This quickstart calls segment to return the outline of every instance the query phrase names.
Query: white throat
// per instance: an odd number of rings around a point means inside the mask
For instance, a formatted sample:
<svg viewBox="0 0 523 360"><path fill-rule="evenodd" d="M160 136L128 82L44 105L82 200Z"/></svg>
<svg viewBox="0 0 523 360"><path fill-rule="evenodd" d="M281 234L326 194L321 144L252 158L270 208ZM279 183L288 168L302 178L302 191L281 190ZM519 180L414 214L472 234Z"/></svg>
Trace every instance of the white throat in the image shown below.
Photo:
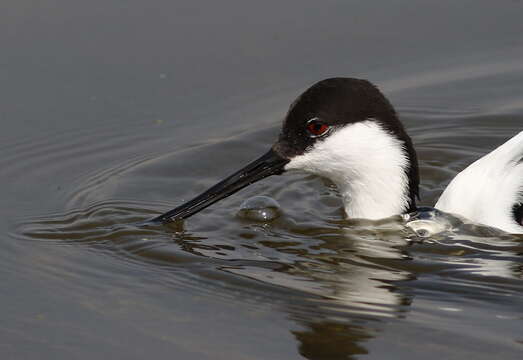
<svg viewBox="0 0 523 360"><path fill-rule="evenodd" d="M347 125L335 130L323 140L317 142L303 154L295 157L286 165L285 170L304 170L330 179L336 184L342 195L346 214L351 218L379 219L403 213L408 209L409 201L409 180L407 174L409 160L404 143L373 120L369 120Z"/></svg>

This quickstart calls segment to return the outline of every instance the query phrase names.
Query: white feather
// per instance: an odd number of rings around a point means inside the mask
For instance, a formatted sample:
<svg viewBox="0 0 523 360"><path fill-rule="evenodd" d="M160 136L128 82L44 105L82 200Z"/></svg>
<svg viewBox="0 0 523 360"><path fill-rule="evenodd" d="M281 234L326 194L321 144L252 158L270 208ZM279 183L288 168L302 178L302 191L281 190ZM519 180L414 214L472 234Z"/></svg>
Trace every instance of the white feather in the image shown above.
<svg viewBox="0 0 523 360"><path fill-rule="evenodd" d="M408 177L406 171L409 161L403 142L384 129L374 119L338 127L323 140L319 140L303 154L295 157L286 165L285 170L304 170L328 178L334 182L342 194L346 213L351 218L379 219L403 213L407 210L409 197L408 188Z"/></svg>
<svg viewBox="0 0 523 360"><path fill-rule="evenodd" d="M513 206L518 203L523 203L523 132L520 133L490 153L479 159L457 175L448 186L439 199L435 207L446 212L458 214L472 221L499 228L510 233L523 233L523 227L516 223L513 214Z"/></svg>

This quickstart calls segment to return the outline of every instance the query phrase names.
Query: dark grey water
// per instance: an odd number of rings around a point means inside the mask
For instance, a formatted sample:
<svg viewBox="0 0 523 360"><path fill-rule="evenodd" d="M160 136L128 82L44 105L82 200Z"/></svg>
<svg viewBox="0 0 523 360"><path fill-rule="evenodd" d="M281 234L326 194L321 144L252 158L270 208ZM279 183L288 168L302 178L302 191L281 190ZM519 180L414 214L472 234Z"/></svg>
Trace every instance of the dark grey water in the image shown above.
<svg viewBox="0 0 523 360"><path fill-rule="evenodd" d="M0 353L3 359L171 358L180 359L394 359L398 358L455 359L520 359L523 352L523 238L447 219L455 230L423 241L399 228L399 218L370 223L344 221L339 198L330 182L300 173L265 179L181 224L144 227L141 222L183 202L268 149L289 103L310 84L330 76L365 77L378 84L398 109L419 153L422 179L422 205L433 205L448 181L465 166L523 129L523 3L519 1L392 1L388 2L328 1L247 2L243 1L5 1L0 4L0 99L1 139L0 274ZM257 195L268 195L280 203L277 220L260 222L238 214L243 201Z"/></svg>

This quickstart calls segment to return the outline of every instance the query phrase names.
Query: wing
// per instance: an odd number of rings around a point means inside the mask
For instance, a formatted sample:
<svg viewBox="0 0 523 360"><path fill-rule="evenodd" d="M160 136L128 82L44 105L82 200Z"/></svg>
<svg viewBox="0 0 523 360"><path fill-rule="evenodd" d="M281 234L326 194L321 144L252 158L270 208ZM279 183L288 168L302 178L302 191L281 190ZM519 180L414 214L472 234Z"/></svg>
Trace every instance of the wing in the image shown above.
<svg viewBox="0 0 523 360"><path fill-rule="evenodd" d="M467 167L452 180L439 199L435 207L440 210L460 215L472 221L499 228L510 233L523 233L522 215L523 211L523 131L505 143Z"/></svg>

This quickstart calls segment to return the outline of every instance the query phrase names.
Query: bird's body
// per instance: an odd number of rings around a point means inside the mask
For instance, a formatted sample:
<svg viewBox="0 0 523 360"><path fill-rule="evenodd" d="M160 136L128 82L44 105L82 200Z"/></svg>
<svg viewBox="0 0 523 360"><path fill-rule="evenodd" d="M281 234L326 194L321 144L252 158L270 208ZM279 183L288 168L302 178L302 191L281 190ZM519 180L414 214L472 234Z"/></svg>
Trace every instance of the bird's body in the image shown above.
<svg viewBox="0 0 523 360"><path fill-rule="evenodd" d="M418 194L419 177L416 153L411 140L399 120L393 107L378 89L366 80L347 78L333 78L318 82L304 92L291 106L285 118L280 136L269 152L192 200L154 219L163 222L186 218L214 203L265 177L293 170L302 170L331 179L340 190L347 216L351 218L379 219L415 211ZM472 221L499 228L512 233L523 233L523 131L509 141L471 165L455 177L444 192L435 207L440 210L457 214Z"/></svg>
<svg viewBox="0 0 523 360"><path fill-rule="evenodd" d="M447 212L457 214L475 222L499 228L511 233L523 233L522 213L523 205L523 132L520 133L488 154L476 161L461 172L451 181L435 205L437 209Z"/></svg>

